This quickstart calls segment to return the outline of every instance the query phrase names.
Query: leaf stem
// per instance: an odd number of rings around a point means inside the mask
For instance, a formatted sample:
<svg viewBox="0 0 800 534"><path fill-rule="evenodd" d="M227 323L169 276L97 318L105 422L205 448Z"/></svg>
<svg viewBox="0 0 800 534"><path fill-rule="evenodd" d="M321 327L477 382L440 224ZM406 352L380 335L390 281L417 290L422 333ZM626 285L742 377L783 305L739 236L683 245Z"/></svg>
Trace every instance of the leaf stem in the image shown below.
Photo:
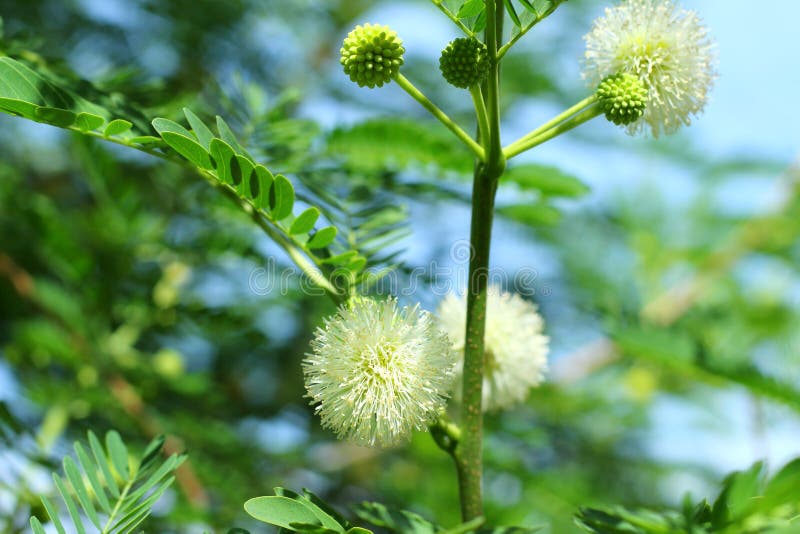
<svg viewBox="0 0 800 534"><path fill-rule="evenodd" d="M324 290L337 305L342 304L346 299L331 283L317 266L310 261L301 249L285 239L281 233L277 231L259 215L257 211L253 210L252 217L257 223L287 254L299 269L314 283Z"/></svg>
<svg viewBox="0 0 800 534"><path fill-rule="evenodd" d="M226 184L221 184L212 176L208 175L212 184L218 187L235 202L239 204L242 209L249 214L253 220L275 243L281 247L300 270L314 283L326 292L331 299L338 305L348 300L326 277L317 264L311 261L301 248L297 246L288 239L258 212L251 203L238 197L234 190Z"/></svg>
<svg viewBox="0 0 800 534"><path fill-rule="evenodd" d="M519 40L542 19L537 19L530 23L523 28L516 34L504 45L498 50L498 58L501 59L516 43Z"/></svg>
<svg viewBox="0 0 800 534"><path fill-rule="evenodd" d="M475 33L471 30L454 14L445 6L443 4L443 0L431 0L434 5L465 33L468 37L475 38Z"/></svg>
<svg viewBox="0 0 800 534"><path fill-rule="evenodd" d="M553 127L547 129L536 135L526 137L510 145L504 149L505 156L509 159L573 129L582 124L602 114L603 110L599 103L594 103L579 113Z"/></svg>
<svg viewBox="0 0 800 534"><path fill-rule="evenodd" d="M527 33L535 26L554 12L560 3L567 0L559 0L554 2L553 2L550 8L540 15L537 12L537 17L519 30L509 41L498 50L497 55L498 60L502 59L511 48Z"/></svg>
<svg viewBox="0 0 800 534"><path fill-rule="evenodd" d="M399 86L428 111L461 140L473 153L482 162L485 158L485 152L483 148L447 115L433 103L405 77L399 73L393 78Z"/></svg>

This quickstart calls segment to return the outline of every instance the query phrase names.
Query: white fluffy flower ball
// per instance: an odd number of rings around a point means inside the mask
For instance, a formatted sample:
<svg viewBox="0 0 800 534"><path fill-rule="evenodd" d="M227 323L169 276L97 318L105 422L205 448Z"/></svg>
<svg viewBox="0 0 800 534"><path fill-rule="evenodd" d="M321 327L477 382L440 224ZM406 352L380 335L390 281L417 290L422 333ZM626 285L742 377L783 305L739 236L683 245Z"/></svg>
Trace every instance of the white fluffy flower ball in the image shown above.
<svg viewBox="0 0 800 534"><path fill-rule="evenodd" d="M340 437L362 445L387 447L409 440L412 430L422 430L435 420L443 408L452 386L456 356L449 338L437 326L433 317L418 306L399 308L396 299L378 300L357 298L342 307L317 330L311 344L312 352L306 355L303 365L306 389L321 418L323 426L332 430Z"/></svg>
<svg viewBox="0 0 800 534"><path fill-rule="evenodd" d="M595 21L591 30L584 38L586 42L583 76L594 88L607 76L623 73L633 73L642 80L648 91L648 101L643 117L626 128L631 135L649 129L656 138L663 133L673 133L681 126L690 124L692 118L703 110L716 77L716 54L714 44L696 12L682 9L672 0L623 0L619 5L606 9L604 15Z"/></svg>
<svg viewBox="0 0 800 534"><path fill-rule="evenodd" d="M483 411L492 411L506 408L524 401L530 389L540 384L543 380L546 369L549 340L543 333L543 321L537 310L536 305L515 294L504 292L497 286L490 286L487 291L487 302L485 344L485 364L483 388ZM438 315L442 327L454 341L453 348L459 352L460 358L457 368L458 376L462 373L466 322L466 298L450 294L439 304ZM455 390L460 393L460 383Z"/></svg>

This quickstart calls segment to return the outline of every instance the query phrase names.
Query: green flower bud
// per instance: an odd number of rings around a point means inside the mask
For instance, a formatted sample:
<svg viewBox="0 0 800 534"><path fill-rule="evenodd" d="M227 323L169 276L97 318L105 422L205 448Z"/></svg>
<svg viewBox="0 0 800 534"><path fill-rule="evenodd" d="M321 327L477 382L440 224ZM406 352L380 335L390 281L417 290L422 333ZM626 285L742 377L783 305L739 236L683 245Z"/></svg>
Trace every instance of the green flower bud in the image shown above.
<svg viewBox="0 0 800 534"><path fill-rule="evenodd" d="M457 38L449 43L442 53L440 59L440 69L447 82L459 88L467 88L480 83L484 80L488 72L489 66L488 52L486 46L478 40L471 38Z"/></svg>
<svg viewBox="0 0 800 534"><path fill-rule="evenodd" d="M349 75L350 79L361 87L366 86L370 88L381 87L395 76L403 62L404 49L401 40L396 33L387 26L381 25L366 24L358 26L350 32L343 42L340 62L343 66L345 74Z"/></svg>
<svg viewBox="0 0 800 534"><path fill-rule="evenodd" d="M604 112L607 119L617 125L628 125L633 123L643 116L648 100L648 91L644 84L637 76L627 73L620 73L605 78L599 85L596 93L599 99Z"/></svg>

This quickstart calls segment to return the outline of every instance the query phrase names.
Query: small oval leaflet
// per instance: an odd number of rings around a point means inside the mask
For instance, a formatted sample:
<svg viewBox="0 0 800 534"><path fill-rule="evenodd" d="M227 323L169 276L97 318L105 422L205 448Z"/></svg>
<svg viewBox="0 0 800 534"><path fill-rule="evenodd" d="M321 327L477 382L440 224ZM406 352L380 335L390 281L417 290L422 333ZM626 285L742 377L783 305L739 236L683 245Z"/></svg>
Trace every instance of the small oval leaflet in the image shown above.
<svg viewBox="0 0 800 534"><path fill-rule="evenodd" d="M310 207L301 213L294 221L289 229L289 233L292 235L305 234L311 231L320 215L320 213L318 209L314 207Z"/></svg>
<svg viewBox="0 0 800 534"><path fill-rule="evenodd" d="M272 216L274 220L282 220L291 214L294 202L294 188L287 178L282 175L278 175L274 180L270 195L270 204L272 211Z"/></svg>
<svg viewBox="0 0 800 534"><path fill-rule="evenodd" d="M192 131L197 138L199 143L207 150L209 150L211 141L214 137L213 133L189 108L183 108L184 114L188 122L192 129Z"/></svg>
<svg viewBox="0 0 800 534"><path fill-rule="evenodd" d="M216 164L215 170L217 171L218 179L224 183L232 184L233 180L231 176L231 161L235 158L235 154L232 148L225 142L218 138L214 138L210 144L210 150L211 156Z"/></svg>
<svg viewBox="0 0 800 534"><path fill-rule="evenodd" d="M99 128L105 124L105 120L102 116L84 112L80 112L77 116L75 124L82 132L87 132L95 130Z"/></svg>
<svg viewBox="0 0 800 534"><path fill-rule="evenodd" d="M209 170L213 168L212 162L210 156L201 145L191 138L170 131L166 131L161 134L165 142L172 148L182 156L199 167Z"/></svg>
<svg viewBox="0 0 800 534"><path fill-rule="evenodd" d="M271 172L261 164L255 166L255 172L253 176L257 177L258 185L258 195L253 197L256 202L257 208L266 210L269 209L269 198L274 178Z"/></svg>
<svg viewBox="0 0 800 534"><path fill-rule="evenodd" d="M316 516L305 506L299 502L287 497L279 496L266 496L252 499L246 502L244 506L246 512L256 519L285 529L296 530L290 525L294 523L320 524Z"/></svg>
<svg viewBox="0 0 800 534"><path fill-rule="evenodd" d="M68 127L75 123L77 117L76 114L68 110L57 108L39 106L35 111L36 119L59 127Z"/></svg>
<svg viewBox="0 0 800 534"><path fill-rule="evenodd" d="M254 164L244 156L236 154L232 162L235 161L239 168L240 182L237 184L236 189L240 196L255 200L255 197L251 193L251 177L254 173Z"/></svg>
<svg viewBox="0 0 800 534"><path fill-rule="evenodd" d="M242 173L240 164L237 157L233 157L230 161L230 175L232 179L234 185L238 186L242 181Z"/></svg>
<svg viewBox="0 0 800 534"><path fill-rule="evenodd" d="M126 132L132 128L132 123L126 120L122 119L116 119L108 123L104 131L104 136L109 137L119 135Z"/></svg>
<svg viewBox="0 0 800 534"><path fill-rule="evenodd" d="M307 248L312 249L317 249L326 247L332 243L337 234L337 229L331 226L322 229L318 231L312 236L307 245Z"/></svg>

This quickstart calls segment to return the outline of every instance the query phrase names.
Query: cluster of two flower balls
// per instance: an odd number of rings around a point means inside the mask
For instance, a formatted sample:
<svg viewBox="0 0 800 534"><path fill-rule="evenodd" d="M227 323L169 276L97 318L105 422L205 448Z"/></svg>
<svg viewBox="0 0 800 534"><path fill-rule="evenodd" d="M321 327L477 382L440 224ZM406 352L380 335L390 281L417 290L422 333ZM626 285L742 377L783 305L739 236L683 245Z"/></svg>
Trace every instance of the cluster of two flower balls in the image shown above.
<svg viewBox="0 0 800 534"><path fill-rule="evenodd" d="M397 33L385 25L365 24L354 28L344 40L340 53L340 61L346 74L361 87L381 87L397 76L404 61L403 56L405 52L402 42ZM458 38L447 45L440 58L440 68L445 79L456 87L466 88L482 82L485 78L489 68L488 54L485 45L475 39L467 38Z"/></svg>
<svg viewBox="0 0 800 534"><path fill-rule="evenodd" d="M407 441L414 430L424 430L443 412L450 396L460 397L459 378L462 373L466 317L466 298L450 295L441 302L436 317L414 306L399 307L396 299L377 299L356 297L344 305L317 330L303 364L306 388L324 427L331 429L340 437L362 445L387 447ZM524 401L531 389L542 382L547 364L548 338L543 334L544 324L534 304L517 295L504 292L497 286L488 288L486 334L485 339L486 365L483 384L483 407L487 412L504 409Z"/></svg>

